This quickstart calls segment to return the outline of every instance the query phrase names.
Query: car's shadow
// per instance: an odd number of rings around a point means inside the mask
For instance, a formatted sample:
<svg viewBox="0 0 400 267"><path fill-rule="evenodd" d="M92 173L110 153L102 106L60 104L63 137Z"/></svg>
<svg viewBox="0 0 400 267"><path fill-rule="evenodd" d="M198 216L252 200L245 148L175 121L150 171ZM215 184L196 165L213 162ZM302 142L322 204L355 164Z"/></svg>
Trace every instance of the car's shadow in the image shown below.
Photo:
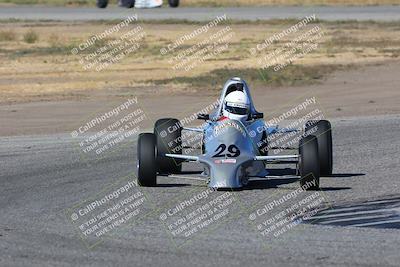
<svg viewBox="0 0 400 267"><path fill-rule="evenodd" d="M183 187L194 186L193 184L187 183L157 183L157 187L162 187L166 188L171 187ZM201 171L183 171L179 172L179 175L199 175L203 172ZM184 178L179 178L179 176L171 179L175 179L184 180ZM164 175L163 175L159 175L159 177L168 177ZM188 181L187 179L186 181Z"/></svg>
<svg viewBox="0 0 400 267"><path fill-rule="evenodd" d="M162 187L166 188L171 187L184 187L193 186L190 184L186 184L170 183L162 183L164 184L157 183L157 187Z"/></svg>
<svg viewBox="0 0 400 267"><path fill-rule="evenodd" d="M278 168L274 169L268 169L270 175L272 176L291 175L296 175L296 170L292 168ZM321 176L321 177L340 178L347 178L361 176L367 175L364 173L334 173L328 176Z"/></svg>
<svg viewBox="0 0 400 267"><path fill-rule="evenodd" d="M326 177L339 178L344 178L360 176L364 176L367 174L363 173L334 173L329 176Z"/></svg>
<svg viewBox="0 0 400 267"><path fill-rule="evenodd" d="M182 175L188 174L188 175L192 174L196 174L200 175L203 171L182 171L178 174L184 174Z"/></svg>
<svg viewBox="0 0 400 267"><path fill-rule="evenodd" d="M299 182L299 177L284 177L282 178L260 178L255 180L249 181L249 184L243 188L239 189L240 190L267 189L277 188L281 185L295 183ZM296 176L296 170L292 168L276 168L272 169L268 169L270 176ZM364 173L335 173L329 176L323 176L329 178L347 178L351 177L364 176ZM163 184L158 184L159 187L182 187L193 186L190 184L182 183L165 183ZM347 190L352 188L350 187L325 187L321 186L320 191L332 191ZM183 171L178 174L183 175L200 175L203 171Z"/></svg>
<svg viewBox="0 0 400 267"><path fill-rule="evenodd" d="M250 180L247 186L243 188L244 190L261 189L267 189L276 188L281 185L295 183L299 181L299 177L289 177L285 178L262 178L251 181ZM275 169L269 169L269 176L296 176L296 170L291 168L277 168ZM328 178L351 177L364 176L364 173L335 173L329 176L322 176ZM352 188L350 187L325 187L321 186L320 191L330 191L347 190Z"/></svg>
<svg viewBox="0 0 400 267"><path fill-rule="evenodd" d="M248 185L243 188L244 190L261 189L267 189L276 188L280 186L280 185L294 183L294 182L298 182L299 178L277 178L271 179L265 178L260 178L260 179L249 181Z"/></svg>

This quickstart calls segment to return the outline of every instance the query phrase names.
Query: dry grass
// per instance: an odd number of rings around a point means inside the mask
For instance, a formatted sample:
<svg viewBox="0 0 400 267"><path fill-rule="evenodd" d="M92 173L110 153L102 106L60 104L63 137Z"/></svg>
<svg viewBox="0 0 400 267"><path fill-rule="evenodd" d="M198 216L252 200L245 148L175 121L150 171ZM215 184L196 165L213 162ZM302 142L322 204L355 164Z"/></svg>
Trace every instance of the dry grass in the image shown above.
<svg viewBox="0 0 400 267"><path fill-rule="evenodd" d="M5 30L7 31L0 31L0 42L4 42L13 41L16 39L16 35L14 31L10 30Z"/></svg>
<svg viewBox="0 0 400 267"><path fill-rule="evenodd" d="M287 28L291 23L280 23L266 21L255 24L231 24L236 37L229 41L229 49L218 55L205 61L189 71L173 71L169 56L162 56L159 51L184 34L189 33L200 26L193 24L143 24L142 26L147 34L139 49L120 61L99 72L92 70L84 70L79 61L80 57L71 54L71 49L84 41L95 33L100 33L109 28L110 24L88 23L64 23L44 22L40 23L18 22L12 24L0 23L4 32L13 32L16 37L1 42L0 53L0 102L26 101L30 99L49 99L53 95L62 100L62 96L83 95L109 88L128 88L150 86L161 88L166 85L172 90L176 91L199 88L206 90L217 89L222 81L236 73L255 82L271 86L301 85L320 82L330 73L336 69L352 65L375 63L396 59L400 56L400 23L383 24L375 23L342 22L337 24L321 22L317 24L326 32L318 49L295 61L293 65L279 72L269 70L261 75L257 63L258 57L250 56L249 49L260 43L266 38ZM34 43L25 43L22 36L31 28L40 38ZM291 41L291 37L286 37L267 49L267 54ZM185 43L184 48L188 48L202 40L201 36ZM110 37L107 41L117 39L124 31ZM86 52L93 51L105 44L99 43ZM226 26L218 26L216 32Z"/></svg>
<svg viewBox="0 0 400 267"><path fill-rule="evenodd" d="M96 1L94 0L66 0L68 1L62 0L0 0L0 4L6 4L27 5L33 5L37 4L44 5L67 6L80 6L91 5L95 6Z"/></svg>
<svg viewBox="0 0 400 267"><path fill-rule="evenodd" d="M31 29L27 31L23 36L23 40L27 43L32 44L38 41L39 37L37 33L33 30Z"/></svg>

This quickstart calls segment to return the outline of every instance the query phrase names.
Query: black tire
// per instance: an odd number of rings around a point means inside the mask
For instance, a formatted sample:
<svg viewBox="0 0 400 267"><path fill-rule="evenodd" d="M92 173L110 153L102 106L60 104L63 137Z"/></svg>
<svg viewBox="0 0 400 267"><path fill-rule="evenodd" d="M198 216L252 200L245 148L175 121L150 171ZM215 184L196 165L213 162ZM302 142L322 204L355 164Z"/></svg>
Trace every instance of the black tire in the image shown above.
<svg viewBox="0 0 400 267"><path fill-rule="evenodd" d="M182 154L182 143L181 136L182 128L179 120L171 118L164 118L156 121L154 128L154 133L156 137L157 152L157 159L158 171L161 173L177 173L181 172L182 166L182 162L176 159L171 158L163 156L166 154Z"/></svg>
<svg viewBox="0 0 400 267"><path fill-rule="evenodd" d="M138 140L137 151L138 161L137 165L138 171L138 182L140 186L156 186L157 169L156 158L156 136L152 133L140 133Z"/></svg>
<svg viewBox="0 0 400 267"><path fill-rule="evenodd" d="M108 4L108 0L97 0L96 2L96 6L99 8L106 8Z"/></svg>
<svg viewBox="0 0 400 267"><path fill-rule="evenodd" d="M317 137L319 154L320 170L321 176L328 176L332 174L333 163L332 148L332 134L331 125L329 121L325 120L320 120L318 121L308 121L306 124L306 134L308 133Z"/></svg>
<svg viewBox="0 0 400 267"><path fill-rule="evenodd" d="M168 0L169 6L173 8L175 8L179 6L179 0Z"/></svg>
<svg viewBox="0 0 400 267"><path fill-rule="evenodd" d="M133 8L135 5L135 0L119 0L118 5L121 7L129 8Z"/></svg>
<svg viewBox="0 0 400 267"><path fill-rule="evenodd" d="M301 139L299 143L299 172L301 177L300 182L301 187L306 190L318 190L319 188L320 168L318 150L318 144L316 136L309 135Z"/></svg>
<svg viewBox="0 0 400 267"><path fill-rule="evenodd" d="M204 154L206 153L205 144L205 135L203 132L202 136L203 134L201 142L201 153Z"/></svg>
<svg viewBox="0 0 400 267"><path fill-rule="evenodd" d="M268 139L267 137L268 135L266 131L264 131L262 137L260 141L261 145L257 146L259 147L259 152L261 156L268 156Z"/></svg>

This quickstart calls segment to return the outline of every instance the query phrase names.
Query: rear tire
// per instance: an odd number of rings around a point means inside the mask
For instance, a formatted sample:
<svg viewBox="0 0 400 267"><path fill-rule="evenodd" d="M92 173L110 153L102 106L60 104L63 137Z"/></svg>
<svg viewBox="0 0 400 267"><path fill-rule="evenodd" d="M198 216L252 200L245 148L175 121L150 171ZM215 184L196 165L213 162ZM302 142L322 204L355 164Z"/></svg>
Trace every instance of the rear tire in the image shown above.
<svg viewBox="0 0 400 267"><path fill-rule="evenodd" d="M138 182L140 186L156 186L157 169L156 160L156 136L152 133L140 133L138 140L137 151L138 161L137 165L138 173Z"/></svg>
<svg viewBox="0 0 400 267"><path fill-rule="evenodd" d="M157 159L158 171L161 173L177 173L181 172L182 166L181 161L179 160L163 156L166 154L182 154L182 145L181 134L182 128L179 120L171 118L164 118L156 121L154 128L154 133L156 137L157 152Z"/></svg>
<svg viewBox="0 0 400 267"><path fill-rule="evenodd" d="M264 131L262 137L260 141L261 145L259 147L259 152L261 156L268 156L268 139L267 137L268 135L266 131Z"/></svg>
<svg viewBox="0 0 400 267"><path fill-rule="evenodd" d="M173 8L175 8L179 6L179 0L168 0L169 6Z"/></svg>
<svg viewBox="0 0 400 267"><path fill-rule="evenodd" d="M318 144L316 136L309 135L301 139L299 143L299 170L301 178L300 183L301 187L306 190L318 190L319 188L320 168L318 150Z"/></svg>
<svg viewBox="0 0 400 267"><path fill-rule="evenodd" d="M96 2L96 6L99 8L106 8L108 4L108 0L97 0Z"/></svg>
<svg viewBox="0 0 400 267"><path fill-rule="evenodd" d="M318 121L308 121L306 124L306 132L317 137L320 167L321 176L328 176L332 174L333 161L332 148L332 134L331 125L329 121L325 120L320 120Z"/></svg>

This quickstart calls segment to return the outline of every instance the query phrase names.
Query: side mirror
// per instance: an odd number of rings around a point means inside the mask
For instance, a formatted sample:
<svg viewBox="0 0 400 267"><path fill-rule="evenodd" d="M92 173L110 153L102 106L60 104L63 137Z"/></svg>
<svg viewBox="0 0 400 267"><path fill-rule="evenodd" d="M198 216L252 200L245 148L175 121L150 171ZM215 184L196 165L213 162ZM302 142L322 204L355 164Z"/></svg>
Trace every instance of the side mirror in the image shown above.
<svg viewBox="0 0 400 267"><path fill-rule="evenodd" d="M204 120L209 120L209 116L210 118L209 114L203 114L201 113L197 115L197 119Z"/></svg>
<svg viewBox="0 0 400 267"><path fill-rule="evenodd" d="M255 114L251 114L251 118L254 119L259 119L263 118L263 113L253 113Z"/></svg>

